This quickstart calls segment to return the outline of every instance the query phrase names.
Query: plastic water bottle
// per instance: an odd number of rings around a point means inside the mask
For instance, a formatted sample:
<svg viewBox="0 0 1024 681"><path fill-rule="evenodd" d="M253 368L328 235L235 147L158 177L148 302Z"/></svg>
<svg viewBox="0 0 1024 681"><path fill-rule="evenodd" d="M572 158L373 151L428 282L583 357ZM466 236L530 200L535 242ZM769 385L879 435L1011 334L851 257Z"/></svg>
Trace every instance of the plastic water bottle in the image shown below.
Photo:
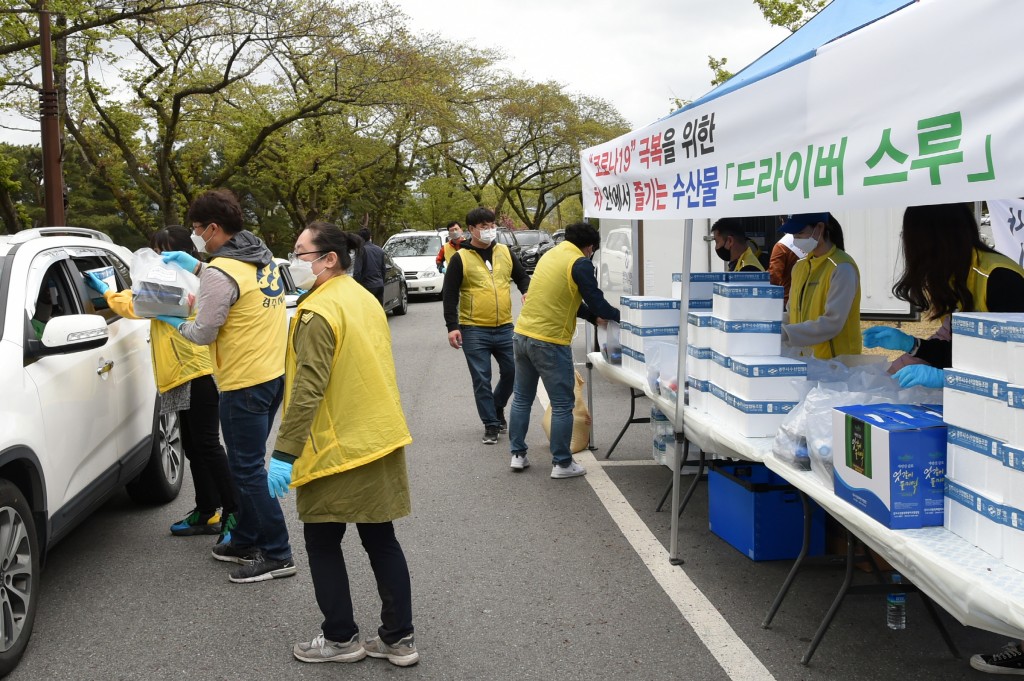
<svg viewBox="0 0 1024 681"><path fill-rule="evenodd" d="M886 606L887 625L889 629L896 630L902 630L906 628L906 593L902 592L892 592L887 595ZM901 584L902 578L898 573L892 576L892 584Z"/></svg>
<svg viewBox="0 0 1024 681"><path fill-rule="evenodd" d="M801 444L796 449L794 455L796 466L800 469L806 471L812 470L811 468L808 450L805 445Z"/></svg>

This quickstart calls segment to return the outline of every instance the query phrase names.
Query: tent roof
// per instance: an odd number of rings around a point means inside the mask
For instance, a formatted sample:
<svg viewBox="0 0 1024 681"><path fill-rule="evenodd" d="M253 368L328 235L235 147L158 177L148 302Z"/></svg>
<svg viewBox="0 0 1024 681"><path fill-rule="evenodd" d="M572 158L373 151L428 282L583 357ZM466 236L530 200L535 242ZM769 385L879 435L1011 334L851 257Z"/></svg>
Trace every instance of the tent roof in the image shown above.
<svg viewBox="0 0 1024 681"><path fill-rule="evenodd" d="M820 46L859 29L879 19L914 3L917 0L834 0L799 29L724 83L715 88L700 98L670 115L695 107L769 76L812 57Z"/></svg>

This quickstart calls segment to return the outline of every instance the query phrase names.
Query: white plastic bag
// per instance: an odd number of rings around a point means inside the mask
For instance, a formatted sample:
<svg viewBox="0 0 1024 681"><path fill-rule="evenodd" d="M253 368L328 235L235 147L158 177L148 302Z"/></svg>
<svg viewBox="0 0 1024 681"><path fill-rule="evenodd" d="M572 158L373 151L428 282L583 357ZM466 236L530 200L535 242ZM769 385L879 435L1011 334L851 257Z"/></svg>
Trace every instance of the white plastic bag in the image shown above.
<svg viewBox="0 0 1024 681"><path fill-rule="evenodd" d="M605 343L601 345L601 352L606 362L617 365L621 364L622 360L621 344L620 339L620 327L619 323L612 321L608 321L606 328L606 339Z"/></svg>
<svg viewBox="0 0 1024 681"><path fill-rule="evenodd" d="M160 255L149 248L141 248L133 254L130 271L132 280L133 306L136 315L145 318L154 318L160 315L187 318L194 313L199 284L199 278L173 263L164 263Z"/></svg>

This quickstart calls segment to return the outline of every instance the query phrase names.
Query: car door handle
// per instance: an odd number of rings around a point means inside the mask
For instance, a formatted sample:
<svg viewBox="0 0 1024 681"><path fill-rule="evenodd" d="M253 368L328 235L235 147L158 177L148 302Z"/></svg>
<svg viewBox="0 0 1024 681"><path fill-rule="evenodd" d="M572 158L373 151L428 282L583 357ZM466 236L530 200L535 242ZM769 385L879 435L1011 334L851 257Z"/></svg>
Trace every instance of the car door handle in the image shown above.
<svg viewBox="0 0 1024 681"><path fill-rule="evenodd" d="M114 363L113 361L107 361L102 364L96 370L97 375L103 376L112 370Z"/></svg>

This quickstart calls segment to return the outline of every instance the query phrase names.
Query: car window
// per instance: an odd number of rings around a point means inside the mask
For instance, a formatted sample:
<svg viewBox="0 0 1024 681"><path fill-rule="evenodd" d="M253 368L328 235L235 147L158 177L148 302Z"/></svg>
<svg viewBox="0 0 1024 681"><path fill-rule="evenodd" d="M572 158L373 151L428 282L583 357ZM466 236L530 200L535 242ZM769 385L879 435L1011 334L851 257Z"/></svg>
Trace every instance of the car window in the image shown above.
<svg viewBox="0 0 1024 681"><path fill-rule="evenodd" d="M422 236L406 236L389 240L384 247L385 252L394 257L435 256L442 246L439 235L424 235Z"/></svg>
<svg viewBox="0 0 1024 681"><path fill-rule="evenodd" d="M517 241L515 236L513 236L511 232L506 230L503 230L498 232L497 236L499 243L509 246L517 245Z"/></svg>
<svg viewBox="0 0 1024 681"><path fill-rule="evenodd" d="M26 313L30 323L25 332L34 334L33 339L37 340L42 337L43 330L50 319L61 316L80 313L77 304L78 297L70 283L62 259L51 264L45 271L37 288L27 291Z"/></svg>
<svg viewBox="0 0 1024 681"><path fill-rule="evenodd" d="M535 230L526 230L517 232L516 239L520 245L529 246L540 244L542 240L541 235L545 233Z"/></svg>
<svg viewBox="0 0 1024 681"><path fill-rule="evenodd" d="M71 263L78 275L73 282L73 290L78 301L80 308L86 313L102 315L108 324L121 318L109 307L104 298L91 288L86 285L83 273L88 270L106 267L114 267L117 291L131 288L127 265L114 255L105 252L95 251L80 251L81 254L72 254Z"/></svg>

